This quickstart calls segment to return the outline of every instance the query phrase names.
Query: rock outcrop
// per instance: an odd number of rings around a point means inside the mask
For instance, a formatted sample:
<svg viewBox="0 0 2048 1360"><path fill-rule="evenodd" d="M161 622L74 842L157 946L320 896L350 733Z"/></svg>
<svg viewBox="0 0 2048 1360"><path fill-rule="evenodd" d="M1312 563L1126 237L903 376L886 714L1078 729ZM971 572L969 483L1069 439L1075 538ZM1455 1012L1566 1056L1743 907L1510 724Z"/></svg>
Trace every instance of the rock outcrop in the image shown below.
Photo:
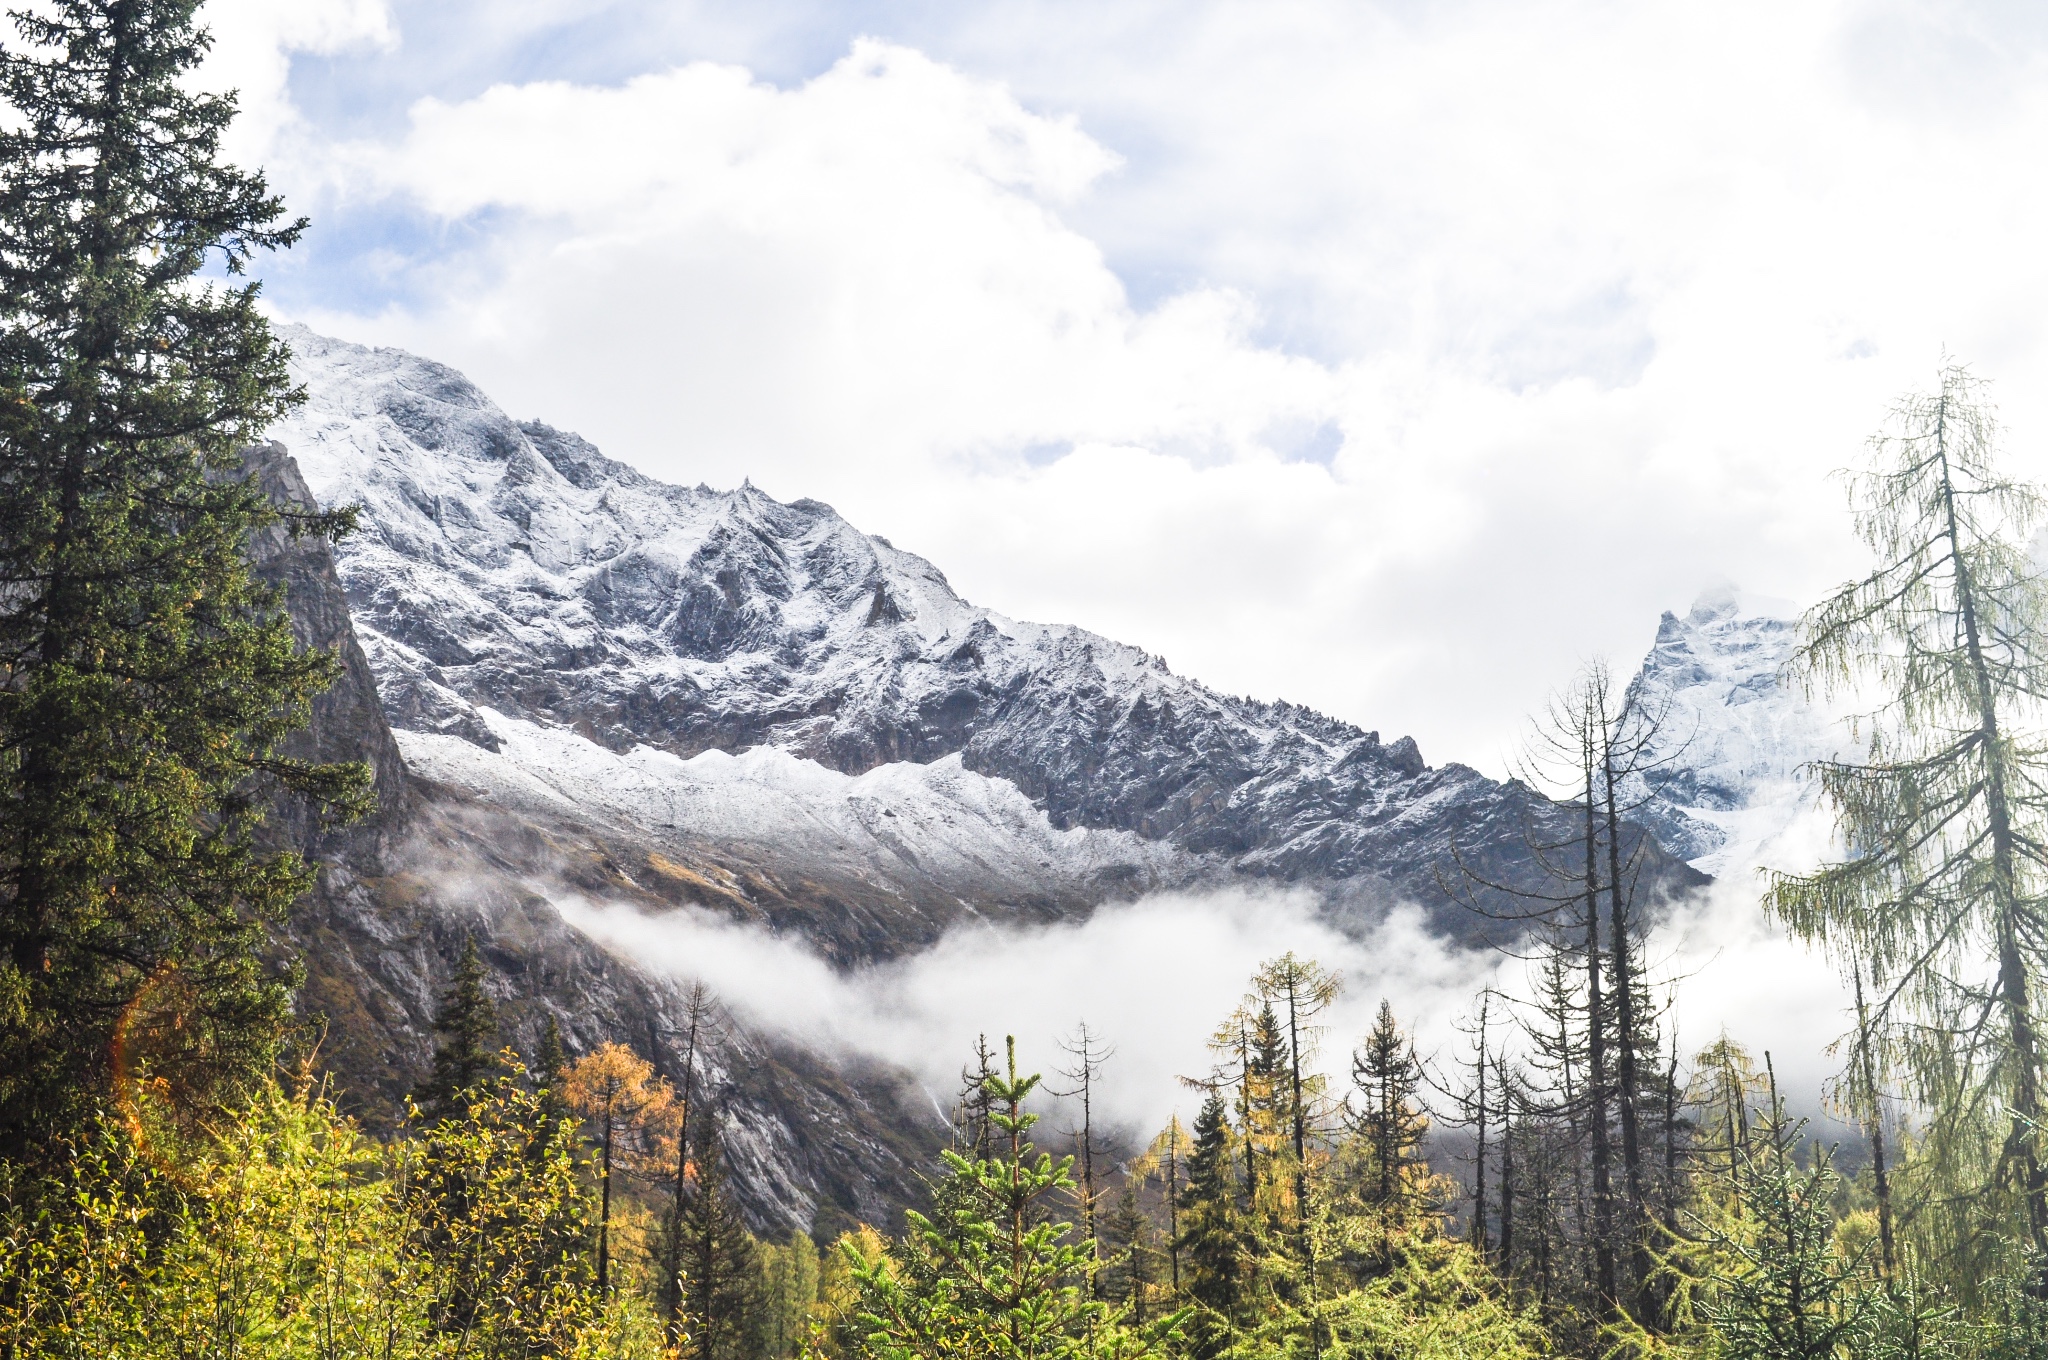
<svg viewBox="0 0 2048 1360"><path fill-rule="evenodd" d="M281 943L306 970L299 1009L317 1027L321 1058L341 1078L344 1104L378 1126L401 1119L405 1094L429 1064L434 1011L466 938L475 938L491 969L490 986L507 1043L530 1057L548 1018L558 1022L572 1053L621 1037L675 1072L681 1063L679 989L616 960L566 924L533 882L576 886L611 899L669 905L622 876L605 838L573 820L508 813L411 774L380 705L376 681L358 643L332 553L324 539L291 536L281 524L252 546L257 573L279 586L300 643L337 654L341 673L290 745L290 754L323 761L363 761L372 769L375 811L352 826L322 826L307 807L286 800L271 818L270 834L309 853L322 869L316 890L294 915ZM825 1059L727 1020L711 1034L699 1053L699 1077L726 1100L728 1149L745 1206L758 1227L780 1231L799 1225L829 1231L860 1221L883 1222L921 1193L916 1175L944 1128L897 1071ZM291 512L316 506L283 444L252 448L247 466L276 502Z"/></svg>

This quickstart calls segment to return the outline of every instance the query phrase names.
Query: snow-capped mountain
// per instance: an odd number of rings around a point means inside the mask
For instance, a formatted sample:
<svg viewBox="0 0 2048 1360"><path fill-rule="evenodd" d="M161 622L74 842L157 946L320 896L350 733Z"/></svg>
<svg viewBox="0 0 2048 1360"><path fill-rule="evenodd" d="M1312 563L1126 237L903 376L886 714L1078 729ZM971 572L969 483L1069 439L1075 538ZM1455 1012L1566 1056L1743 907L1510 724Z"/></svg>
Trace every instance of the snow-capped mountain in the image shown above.
<svg viewBox="0 0 2048 1360"><path fill-rule="evenodd" d="M933 564L856 529L817 501L779 502L750 486L727 492L664 485L605 457L575 435L508 417L454 370L395 350L370 349L287 329L309 401L277 430L323 503L360 503L364 527L337 555L356 624L407 758L424 775L506 804L571 806L652 844L685 843L713 856L739 854L769 874L857 885L858 911L818 905L798 923L843 957L900 951L929 941L960 911L1057 913L1167 885L1242 873L1332 884L1354 903L1406 897L1447 909L1441 878L1453 847L1493 875L1513 879L1525 826L1546 807L1525 790L1456 765L1430 769L1417 748L1292 705L1230 698L1173 673L1156 657L1076 628L1020 622L960 600Z"/></svg>
<svg viewBox="0 0 2048 1360"><path fill-rule="evenodd" d="M1659 721L1635 814L1669 850L1712 877L1743 870L1811 804L1811 788L1802 771L1810 762L1844 753L1851 745L1846 727L1808 699L1785 673L1799 632L1793 608L1781 602L1748 600L1730 585L1703 593L1684 616L1664 613L1653 646L1632 683L1635 700Z"/></svg>
<svg viewBox="0 0 2048 1360"><path fill-rule="evenodd" d="M313 739L321 758L369 758L379 771L384 812L372 825L313 846L329 867L291 932L309 970L303 1001L328 1019L327 1053L371 1106L391 1111L429 1054L435 1001L465 937L480 944L507 1034L530 1051L546 1019L560 1022L572 1051L625 1037L669 1071L680 1059L676 986L574 929L556 901L603 901L654 914L690 907L792 936L842 966L921 951L963 920L1072 921L1108 901L1254 876L1312 885L1339 923L1369 924L1396 901L1420 904L1443 934L1473 942L1517 929L1470 907L1496 895L1480 881L1554 891L1532 848L1567 835L1557 808L1527 788L1456 765L1431 768L1416 747L1299 707L1219 695L1140 650L1070 627L1022 622L961 600L933 564L856 529L822 503L659 483L550 426L513 420L447 366L284 328L307 399L252 457L282 497L361 506L361 529L335 549L285 553L302 640L348 653L350 685L323 700ZM931 1096L903 1090L899 1074L819 1055L732 1022L696 1060L723 1095L736 1180L763 1229L884 1218L912 1196L934 1133ZM1656 825L1707 866L1776 731L1737 701L1770 666L1771 630L1699 609L1666 625L1641 681L1700 718L1656 785ZM1659 887L1681 890L1707 880L1653 845L1649 868Z"/></svg>

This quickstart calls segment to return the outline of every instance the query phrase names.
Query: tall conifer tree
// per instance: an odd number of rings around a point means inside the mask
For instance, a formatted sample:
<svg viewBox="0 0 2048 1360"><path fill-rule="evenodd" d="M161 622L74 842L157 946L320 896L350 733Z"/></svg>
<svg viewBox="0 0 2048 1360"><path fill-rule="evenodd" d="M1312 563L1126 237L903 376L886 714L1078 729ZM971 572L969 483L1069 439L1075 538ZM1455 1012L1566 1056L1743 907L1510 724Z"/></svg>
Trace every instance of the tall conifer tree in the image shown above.
<svg viewBox="0 0 2048 1360"><path fill-rule="evenodd" d="M1889 431L1874 440L1872 467L1851 483L1856 528L1878 560L1873 574L1844 586L1809 615L1798 663L1813 688L1857 697L1875 691L1867 759L1819 763L1820 788L1836 810L1845 858L1810 875L1777 878L1768 905L1800 935L1824 943L1845 966L1869 971L1874 993L1866 1030L1875 1070L1903 1071L1928 1114L1919 1168L1943 1251L1971 1255L2008 1232L2048 1262L2048 1172L2040 1130L2044 1115L2039 1000L2048 953L2048 754L2035 735L2048 687L2048 588L2025 547L2048 507L2038 488L2010 480L1997 467L1997 428L1980 383L1958 366L1942 370L1937 391L1900 402ZM1958 1262L1965 1276L1982 1280L1996 1262Z"/></svg>
<svg viewBox="0 0 2048 1360"><path fill-rule="evenodd" d="M297 399L251 284L196 282L209 261L238 276L255 253L289 245L301 231L259 176L221 164L218 139L235 112L232 98L192 92L187 79L207 48L190 0L55 0L14 16L16 41L0 58L0 319L0 853L0 1151L21 1155L76 1117L117 1061L137 1062L197 1104L267 1068L288 1002L288 981L258 963L264 922L280 918L311 881L299 859L255 846L266 781L335 801L361 785L363 773L284 760L276 748L334 672L332 658L298 649L273 592L254 583L243 555L252 535L279 517L239 471L238 453ZM342 517L311 517L298 527L338 533Z"/></svg>
<svg viewBox="0 0 2048 1360"><path fill-rule="evenodd" d="M1353 1054L1352 1075L1362 1101L1351 1117L1354 1129L1365 1139L1370 1157L1371 1182L1365 1196L1391 1218L1401 1218L1412 1192L1412 1168L1429 1124L1415 1103L1423 1075L1409 1038L1401 1029L1389 1003L1381 1001L1374 1027Z"/></svg>
<svg viewBox="0 0 2048 1360"><path fill-rule="evenodd" d="M1313 1226L1315 1217L1311 1177L1310 1134L1316 1131L1314 1113L1324 1082L1312 1065L1324 1030L1313 1021L1334 1002L1341 989L1341 978L1310 959L1302 959L1291 951L1263 965L1254 979L1257 990L1267 1000L1266 1013L1280 1006L1285 1039L1284 1065L1274 1079L1280 1098L1275 1101L1282 1134L1289 1144L1294 1196L1293 1244L1302 1264L1302 1297L1309 1315L1313 1319L1318 1295L1317 1266ZM1319 1325L1311 1324L1309 1338L1312 1355L1320 1355L1322 1342Z"/></svg>
<svg viewBox="0 0 2048 1360"><path fill-rule="evenodd" d="M695 1193L687 1204L681 1224L684 1241L684 1306L690 1340L685 1352L696 1360L746 1360L758 1352L762 1339L758 1333L764 1315L763 1280L757 1245L746 1229L728 1188L721 1127L714 1113L701 1114L692 1142L695 1153Z"/></svg>
<svg viewBox="0 0 2048 1360"><path fill-rule="evenodd" d="M461 1114L461 1097L501 1071L502 1065L496 1045L498 1031L495 1008L483 985L485 974L473 936L465 938L464 950L435 1018L436 1044L431 1074L414 1095L423 1116L431 1123ZM547 1083L544 1090L553 1090L560 1078L546 1071L545 1059L537 1080ZM561 1061L559 1034L553 1030L554 1061Z"/></svg>
<svg viewBox="0 0 2048 1360"><path fill-rule="evenodd" d="M1220 1354L1228 1345L1239 1318L1244 1285L1246 1244L1226 1104L1219 1090L1211 1089L1195 1119L1186 1183L1177 1204L1181 1233L1176 1243L1187 1297L1199 1306L1191 1331L1194 1354L1205 1359Z"/></svg>
<svg viewBox="0 0 2048 1360"><path fill-rule="evenodd" d="M551 1015L546 1019L530 1075L530 1081L537 1097L538 1117L549 1131L558 1131L564 1127L564 1121L575 1116L567 1098L565 1088L569 1064L558 1021Z"/></svg>
<svg viewBox="0 0 2048 1360"><path fill-rule="evenodd" d="M763 1260L763 1300L761 1332L762 1352L767 1360L790 1360L804 1353L811 1336L812 1317L819 1298L820 1266L818 1247L802 1231L794 1231L780 1244L764 1243L757 1249Z"/></svg>
<svg viewBox="0 0 2048 1360"><path fill-rule="evenodd" d="M598 1166L600 1199L598 1230L597 1283L600 1293L611 1290L611 1225L613 1213L615 1171L627 1167L646 1170L651 1160L650 1133L669 1119L674 1105L672 1089L654 1073L653 1065L623 1045L608 1042L577 1062L567 1073L562 1085L568 1105L596 1126L599 1154Z"/></svg>
<svg viewBox="0 0 2048 1360"><path fill-rule="evenodd" d="M1151 1226L1139 1200L1140 1178L1128 1171L1112 1208L1105 1218L1102 1237L1103 1263L1099 1281L1101 1295L1110 1301L1128 1306L1134 1322L1145 1323L1155 1276L1156 1247L1152 1239Z"/></svg>

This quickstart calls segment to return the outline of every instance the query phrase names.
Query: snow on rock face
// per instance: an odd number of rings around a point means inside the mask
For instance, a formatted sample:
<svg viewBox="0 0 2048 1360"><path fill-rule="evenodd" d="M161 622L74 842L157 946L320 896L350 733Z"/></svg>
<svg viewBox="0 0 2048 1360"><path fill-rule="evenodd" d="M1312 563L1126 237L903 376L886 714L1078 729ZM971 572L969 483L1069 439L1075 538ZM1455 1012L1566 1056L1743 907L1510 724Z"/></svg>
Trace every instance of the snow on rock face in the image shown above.
<svg viewBox="0 0 2048 1360"><path fill-rule="evenodd" d="M1393 742L1297 706L1229 698L1171 673L1157 657L1075 628L1022 623L961 601L931 563L860 532L817 501L778 502L749 485L729 492L664 485L606 458L577 436L508 417L456 371L395 350L368 349L285 327L309 401L273 432L291 448L321 501L362 505L364 528L336 554L355 620L394 728L528 759L532 746L508 747L508 721L573 734L621 756L648 747L690 767L707 752L750 753L762 747L850 778L906 763L955 771L919 794L993 806L1020 795L1045 825L988 822L979 829L1015 861L1069 853L1052 833L1072 828L1122 832L1177 855L1186 878L1220 865L1262 875L1369 886L1455 912L1439 886L1452 849L1496 881L1525 875L1529 824L1546 810L1527 790L1455 765L1431 770L1409 738ZM452 762L454 748L410 742L408 754ZM1132 852L1125 862L1156 869L1157 854ZM942 855L963 876L983 871Z"/></svg>
<svg viewBox="0 0 2048 1360"><path fill-rule="evenodd" d="M617 754L565 730L514 719L487 709L481 713L497 742L496 752L447 734L399 733L400 746L414 771L515 812L600 819L675 845L704 840L759 860L827 861L874 881L980 882L1013 899L1051 892L1084 892L1121 877L1154 888L1186 878L1187 857L1168 844L1117 831L1056 828L1011 784L965 772L957 754L926 764L893 762L853 777L764 745L735 756L713 749L685 759L646 746Z"/></svg>
<svg viewBox="0 0 2048 1360"><path fill-rule="evenodd" d="M1784 674L1798 638L1798 625L1789 606L1747 601L1730 586L1706 591L1683 617L1664 613L1655 642L1631 688L1638 702L1662 718L1639 816L1667 848L1712 876L1746 868L1764 844L1787 827L1812 800L1803 767L1848 747L1847 731L1807 700Z"/></svg>

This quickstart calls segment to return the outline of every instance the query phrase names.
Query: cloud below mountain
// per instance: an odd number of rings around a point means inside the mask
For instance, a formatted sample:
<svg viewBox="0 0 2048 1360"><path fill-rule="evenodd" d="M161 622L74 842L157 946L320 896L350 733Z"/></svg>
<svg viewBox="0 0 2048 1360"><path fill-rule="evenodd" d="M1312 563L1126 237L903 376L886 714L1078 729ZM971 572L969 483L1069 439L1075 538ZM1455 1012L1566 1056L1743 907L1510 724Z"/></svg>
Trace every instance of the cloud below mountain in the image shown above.
<svg viewBox="0 0 2048 1360"><path fill-rule="evenodd" d="M829 1052L885 1059L913 1073L941 1108L949 1106L976 1035L1016 1035L1022 1064L1052 1074L1068 1061L1059 1046L1081 1022L1114 1047L1097 1096L1097 1117L1131 1135L1147 1134L1177 1110L1187 1119L1198 1100L1179 1079L1207 1075L1217 1061L1205 1041L1244 996L1257 965L1290 950L1342 973L1344 993L1326 1017L1323 1062L1338 1093L1346 1088L1349 1054L1384 998L1416 1035L1419 1050L1445 1085L1462 1084L1480 992L1492 986L1525 1008L1531 981L1521 961L1454 947L1428 931L1419 912L1397 909L1361 936L1338 930L1319 911L1314 894L1298 889L1163 894L1100 909L1087 921L1040 927L962 925L929 950L895 962L842 973L798 939L687 908L656 916L557 890L548 894L569 923L658 976L705 979L740 1018ZM1681 909L1654 933L1646 951L1656 975L1680 990L1687 1055L1723 1033L1774 1055L1789 1092L1811 1110L1835 1064L1822 1050L1846 1025L1839 988L1821 960L1768 926L1740 887L1733 885ZM1506 1007L1496 1002L1494 1040Z"/></svg>

